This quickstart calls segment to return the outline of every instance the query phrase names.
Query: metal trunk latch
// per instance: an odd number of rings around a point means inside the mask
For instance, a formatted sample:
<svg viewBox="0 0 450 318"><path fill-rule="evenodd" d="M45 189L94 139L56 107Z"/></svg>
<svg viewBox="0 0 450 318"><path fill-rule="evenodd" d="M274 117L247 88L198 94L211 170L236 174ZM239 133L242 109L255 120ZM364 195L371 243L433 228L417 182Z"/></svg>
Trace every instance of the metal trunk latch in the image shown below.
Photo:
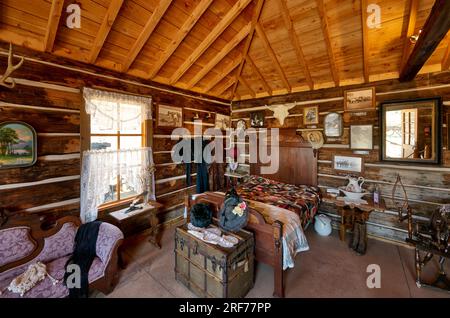
<svg viewBox="0 0 450 318"><path fill-rule="evenodd" d="M198 254L198 246L199 246L198 242L195 241L194 243L193 252L194 255Z"/></svg>

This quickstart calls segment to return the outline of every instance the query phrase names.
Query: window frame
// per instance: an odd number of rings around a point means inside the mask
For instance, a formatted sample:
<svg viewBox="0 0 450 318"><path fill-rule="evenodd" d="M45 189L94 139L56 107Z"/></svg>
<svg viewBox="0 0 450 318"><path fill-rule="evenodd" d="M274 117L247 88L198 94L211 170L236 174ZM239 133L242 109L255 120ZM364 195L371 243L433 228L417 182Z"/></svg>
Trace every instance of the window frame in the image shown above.
<svg viewBox="0 0 450 318"><path fill-rule="evenodd" d="M120 136L141 136L141 147L152 147L153 131L153 119L146 119L142 120L141 125L141 134L120 134L120 130L115 134L99 134L91 133L91 116L85 110L84 103L80 113L80 144L81 152L86 151L91 149L91 137L100 136L118 136L118 149L120 149ZM113 209L128 204L133 201L134 197L131 197L119 200L109 201L99 206L98 209L99 212L105 212L105 210ZM82 155L81 157L81 162L80 169L82 165ZM116 187L119 183L119 179L116 185ZM119 191L118 194L118 199L120 196ZM117 190L120 191L120 186ZM153 104L152 107L153 110Z"/></svg>

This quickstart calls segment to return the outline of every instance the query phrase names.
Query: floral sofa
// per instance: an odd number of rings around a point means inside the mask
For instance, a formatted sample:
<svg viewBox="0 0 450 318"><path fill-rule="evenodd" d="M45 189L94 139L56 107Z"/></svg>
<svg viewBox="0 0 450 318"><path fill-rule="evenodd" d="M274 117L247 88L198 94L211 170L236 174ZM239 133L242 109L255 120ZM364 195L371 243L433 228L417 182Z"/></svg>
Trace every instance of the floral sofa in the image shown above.
<svg viewBox="0 0 450 318"><path fill-rule="evenodd" d="M51 280L47 277L22 296L26 298L54 298L67 297L69 292L62 281L64 275L66 262L73 251L76 232L80 222L79 218L70 216L59 219L54 227L48 231L36 230L31 226L21 226L1 227L0 232L0 298L20 298L19 294L12 293L7 288L12 279L24 272L31 263L41 262L46 264L48 274L59 281L54 286ZM113 290L118 280L118 249L123 239L123 234L116 226L104 222L100 225L96 248L96 256L90 269L89 274L90 288L95 289L107 294Z"/></svg>

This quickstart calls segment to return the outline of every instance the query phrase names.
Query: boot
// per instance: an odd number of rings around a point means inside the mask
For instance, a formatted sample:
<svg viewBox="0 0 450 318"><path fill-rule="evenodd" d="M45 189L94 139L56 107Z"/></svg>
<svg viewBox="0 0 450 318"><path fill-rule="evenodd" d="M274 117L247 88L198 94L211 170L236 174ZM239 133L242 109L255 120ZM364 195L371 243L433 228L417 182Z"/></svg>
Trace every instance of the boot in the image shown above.
<svg viewBox="0 0 450 318"><path fill-rule="evenodd" d="M356 250L357 253L361 255L364 255L366 251L367 247L367 240L366 225L363 223L358 223L358 227L360 228L360 236L359 240L358 247Z"/></svg>
<svg viewBox="0 0 450 318"><path fill-rule="evenodd" d="M359 224L355 222L353 226L353 229L352 238L350 242L349 247L353 249L354 250L356 250L358 246L358 244L360 237L360 233L358 225Z"/></svg>

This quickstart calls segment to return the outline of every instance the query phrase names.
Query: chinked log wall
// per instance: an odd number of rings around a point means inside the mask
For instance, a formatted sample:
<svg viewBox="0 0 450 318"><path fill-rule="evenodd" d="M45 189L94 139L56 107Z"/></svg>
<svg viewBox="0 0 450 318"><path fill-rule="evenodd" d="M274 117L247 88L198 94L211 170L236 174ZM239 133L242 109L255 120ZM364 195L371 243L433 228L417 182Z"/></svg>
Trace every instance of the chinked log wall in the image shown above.
<svg viewBox="0 0 450 318"><path fill-rule="evenodd" d="M206 99L200 99L151 88L146 86L95 75L100 74L128 79L121 75L64 60L55 59L47 54L44 60L61 65L69 64L89 73L47 65L37 61L42 54L23 49L17 48L16 53L34 59L25 61L22 67L13 74L17 80L16 88L10 89L0 86L0 122L9 121L23 121L34 127L38 136L38 162L31 167L0 170L0 206L10 209L14 214L24 212L56 218L66 215L79 215L80 199L80 111L84 105L81 89L86 86L101 89L112 89L119 92L152 96L154 115L157 103L183 107L185 127L191 130L193 125L189 123L196 112L201 116L211 112L211 118L206 120L211 126L214 122L214 112L230 115L230 107L223 101L216 102ZM170 139L171 130L154 127L153 151L156 168L156 188L157 200L163 204L165 213L161 213L161 221L169 222L183 215L183 200L185 192L195 192L195 187L187 187L185 179L185 167L181 164L173 164L169 150L175 142ZM144 229L148 224L148 218L137 218L136 222L130 223L130 231ZM0 70L6 69L7 58L3 53L0 57Z"/></svg>
<svg viewBox="0 0 450 318"><path fill-rule="evenodd" d="M381 236L385 238L402 241L405 236L405 224L398 224L395 213L396 209L391 199L391 194L397 173L400 173L407 191L409 200L414 212L418 218L427 217L441 204L450 203L450 151L447 147L447 131L449 123L446 122L446 114L450 112L450 71L418 76L414 82L402 83L395 80L383 81L370 84L350 86L345 88L332 88L309 92L301 92L283 96L244 101L233 103L232 110L233 123L242 118L249 124L250 113L261 106L296 102L300 104L289 111L290 115L286 119L283 127L297 128L300 133L306 128L303 124L303 107L319 105L320 120L316 128L323 129L324 116L330 112L339 112L344 114L344 132L342 138L330 138L326 139L324 147L319 150L318 165L318 182L323 191L328 187L336 187L346 184L345 174L336 173L332 168L332 154L348 155L354 153L349 147L349 129L351 124L374 124L374 149L364 156L366 185L372 187L377 183L380 187L388 208L387 213L372 213L369 224L369 231L374 235ZM380 162L379 107L381 102L395 100L436 97L441 97L443 101L442 112L442 164L438 166L432 166L409 164L388 164ZM344 90L371 86L376 86L376 101L377 109L352 113L344 113L344 106L343 102ZM274 118L271 111L265 110L266 120L264 126L270 128L280 127L278 120ZM321 210L335 217L337 211L331 206L322 203ZM401 197L402 193L398 191L395 196Z"/></svg>

